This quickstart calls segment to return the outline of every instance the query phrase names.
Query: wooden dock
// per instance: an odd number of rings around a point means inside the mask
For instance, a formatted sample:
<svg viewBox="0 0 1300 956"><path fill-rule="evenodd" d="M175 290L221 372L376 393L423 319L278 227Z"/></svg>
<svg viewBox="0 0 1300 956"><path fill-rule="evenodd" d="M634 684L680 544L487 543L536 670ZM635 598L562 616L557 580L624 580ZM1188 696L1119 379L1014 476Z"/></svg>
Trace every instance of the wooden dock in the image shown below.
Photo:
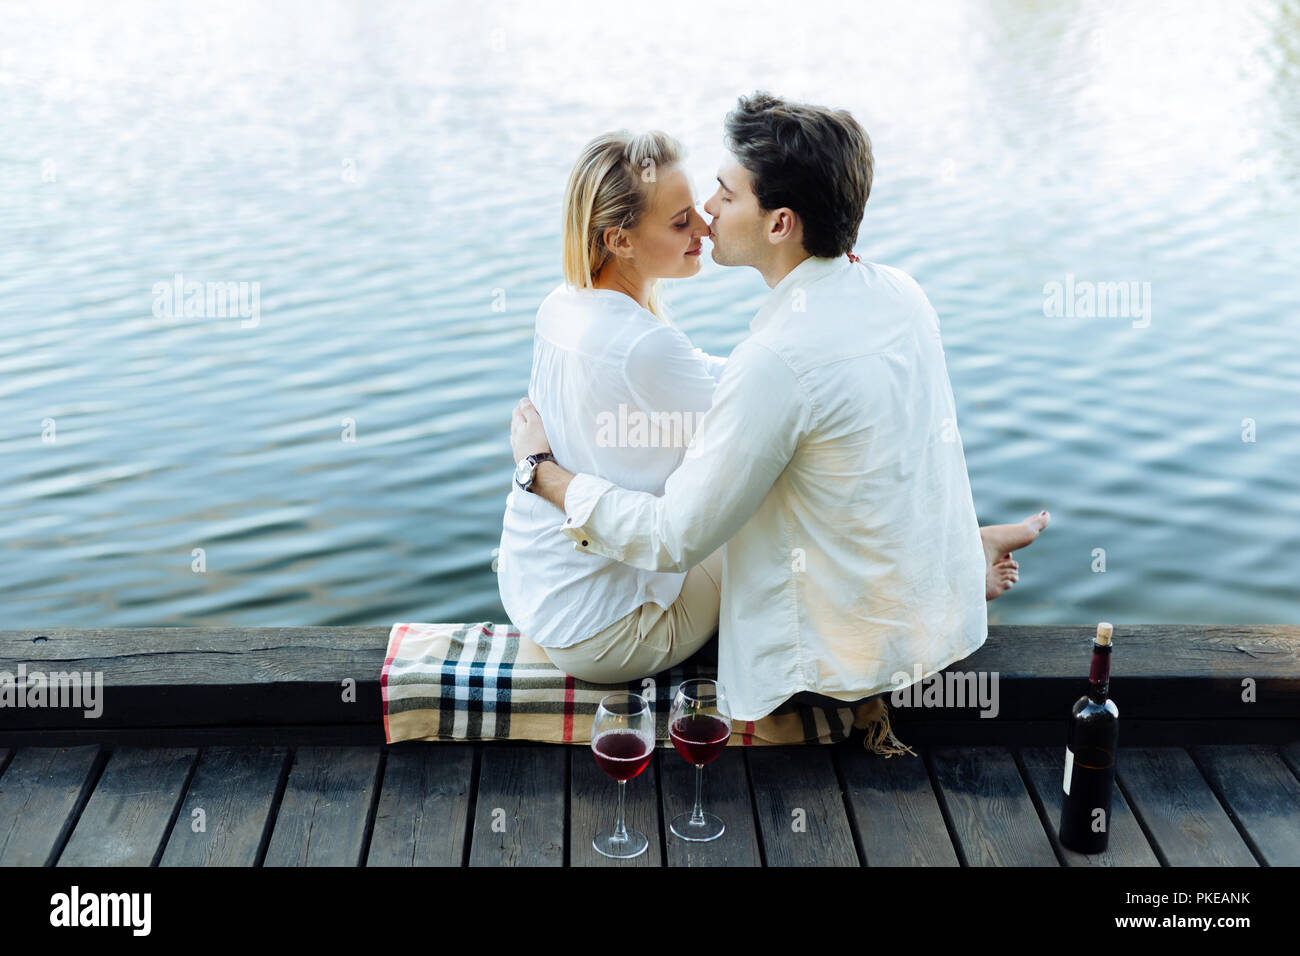
<svg viewBox="0 0 1300 956"><path fill-rule="evenodd" d="M617 792L583 747L508 742L383 744L378 685L388 628L181 629L0 632L0 674L43 669L102 673L104 711L97 719L71 708L0 708L0 866L591 866L1261 866L1300 865L1300 627L1129 627L1118 627L1112 685L1122 722L1110 849L1091 858L1063 849L1057 839L1066 713L1085 683L1090 628L993 627L986 647L951 669L999 674L999 715L985 720L972 710L894 708L895 731L921 755L884 759L863 750L856 739L835 746L729 748L705 773L705 806L725 819L728 833L710 844L686 844L667 831L666 820L690 808L694 770L668 747L628 786L627 821L650 836L650 849L635 861L609 861L591 849L591 836L612 821ZM355 698L340 691L354 680Z"/></svg>

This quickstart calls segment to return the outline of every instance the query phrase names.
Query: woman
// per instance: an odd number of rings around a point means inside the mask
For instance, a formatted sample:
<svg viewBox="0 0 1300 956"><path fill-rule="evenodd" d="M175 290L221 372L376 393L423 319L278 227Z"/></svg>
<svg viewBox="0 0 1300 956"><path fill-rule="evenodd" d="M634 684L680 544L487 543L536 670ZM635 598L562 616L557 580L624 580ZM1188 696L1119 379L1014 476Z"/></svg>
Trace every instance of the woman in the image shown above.
<svg viewBox="0 0 1300 956"><path fill-rule="evenodd" d="M662 495L666 479L682 461L692 426L707 411L726 360L705 355L664 318L658 280L696 275L708 226L696 210L678 141L657 131L634 136L622 131L598 136L584 148L569 177L564 194L563 261L565 282L549 295L538 311L529 395L547 423L552 450L567 466L606 477L625 487ZM655 674L693 655L718 631L722 549L685 573L648 571L577 551L560 530L564 514L541 498L514 487L510 493L503 522L498 577L502 602L513 623L567 673L593 683L615 683Z"/></svg>

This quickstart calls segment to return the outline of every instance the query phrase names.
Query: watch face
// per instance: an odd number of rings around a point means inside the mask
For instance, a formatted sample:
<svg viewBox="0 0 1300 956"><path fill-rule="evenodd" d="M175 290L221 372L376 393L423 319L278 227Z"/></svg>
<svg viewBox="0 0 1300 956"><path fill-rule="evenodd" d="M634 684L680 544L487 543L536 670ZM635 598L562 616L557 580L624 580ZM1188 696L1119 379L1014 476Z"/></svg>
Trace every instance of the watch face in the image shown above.
<svg viewBox="0 0 1300 956"><path fill-rule="evenodd" d="M527 459L521 459L517 465L515 473L515 480L520 485L528 485L532 476L533 468L529 464Z"/></svg>

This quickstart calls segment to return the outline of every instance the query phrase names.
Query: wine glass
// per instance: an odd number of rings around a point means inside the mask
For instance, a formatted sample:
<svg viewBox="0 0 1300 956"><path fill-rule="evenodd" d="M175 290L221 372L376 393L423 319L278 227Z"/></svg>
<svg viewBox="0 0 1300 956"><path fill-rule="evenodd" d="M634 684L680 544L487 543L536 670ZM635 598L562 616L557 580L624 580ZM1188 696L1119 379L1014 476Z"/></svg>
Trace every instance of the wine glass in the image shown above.
<svg viewBox="0 0 1300 956"><path fill-rule="evenodd" d="M715 680L697 679L683 682L676 691L669 719L671 740L679 754L697 767L694 809L690 814L680 814L671 821L670 830L681 839L700 842L716 839L725 832L725 824L718 816L703 811L701 800L702 776L704 764L712 761L722 752L731 734L731 713L723 686Z"/></svg>
<svg viewBox="0 0 1300 956"><path fill-rule="evenodd" d="M639 830L626 828L624 818L624 798L626 782L643 771L652 758L655 740L654 718L649 702L640 694L621 692L608 695L601 700L593 722L591 747L598 766L618 782L618 812L614 829L597 832L592 845L600 854L615 858L633 858L644 852L648 846L647 836Z"/></svg>

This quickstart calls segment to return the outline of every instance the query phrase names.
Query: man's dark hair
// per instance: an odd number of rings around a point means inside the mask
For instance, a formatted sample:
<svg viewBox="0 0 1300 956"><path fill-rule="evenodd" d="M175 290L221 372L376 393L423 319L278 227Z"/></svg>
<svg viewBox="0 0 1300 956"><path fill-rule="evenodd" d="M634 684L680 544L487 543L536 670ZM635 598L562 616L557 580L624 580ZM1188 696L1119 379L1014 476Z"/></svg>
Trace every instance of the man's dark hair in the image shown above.
<svg viewBox="0 0 1300 956"><path fill-rule="evenodd" d="M790 102L761 91L739 99L738 106L727 115L725 123L726 146L750 173L759 206L765 211L787 207L799 215L803 225L803 245L811 256L834 258L845 254L853 248L870 191L873 171L871 144L865 131L849 112Z"/></svg>

